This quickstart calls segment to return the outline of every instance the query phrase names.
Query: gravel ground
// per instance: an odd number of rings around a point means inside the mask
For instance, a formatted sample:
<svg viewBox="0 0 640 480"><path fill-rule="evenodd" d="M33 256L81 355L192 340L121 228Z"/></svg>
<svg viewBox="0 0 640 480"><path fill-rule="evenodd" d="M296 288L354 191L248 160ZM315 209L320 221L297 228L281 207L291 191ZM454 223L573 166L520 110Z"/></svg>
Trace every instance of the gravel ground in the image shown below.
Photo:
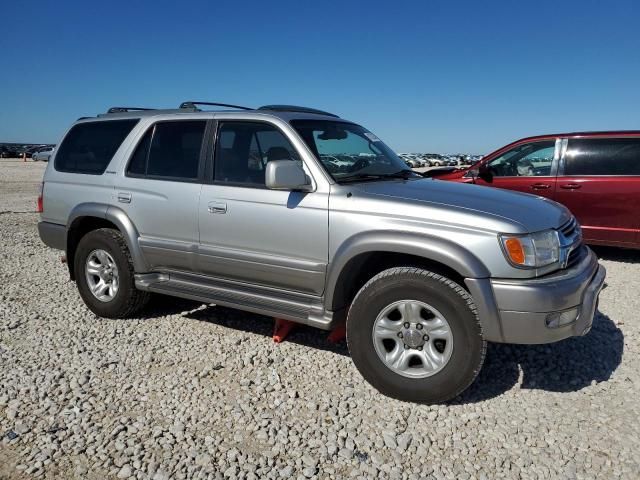
<svg viewBox="0 0 640 480"><path fill-rule="evenodd" d="M485 366L475 385L449 405L427 407L384 398L364 382L351 362L344 344L333 345L326 341L326 333L303 327L297 328L285 343L277 345L271 341L272 319L243 312L158 296L142 318L124 321L98 319L85 308L57 253L40 243L36 229L35 200L44 165L0 159L0 453L0 478L164 479L175 478L447 478L456 479L535 478L638 478L640 467L640 329L637 319L640 303L637 292L640 254L612 249L597 250L609 273L594 326L589 335L546 346L490 345Z"/></svg>

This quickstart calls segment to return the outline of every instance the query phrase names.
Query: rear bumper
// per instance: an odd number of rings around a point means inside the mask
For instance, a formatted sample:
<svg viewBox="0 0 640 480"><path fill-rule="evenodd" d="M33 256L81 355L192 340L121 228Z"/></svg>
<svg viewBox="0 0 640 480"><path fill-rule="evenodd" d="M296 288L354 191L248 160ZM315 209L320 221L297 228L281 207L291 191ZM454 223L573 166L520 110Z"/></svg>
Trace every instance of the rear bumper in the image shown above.
<svg viewBox="0 0 640 480"><path fill-rule="evenodd" d="M38 223L38 230L41 240L48 246L55 249L66 250L66 238L67 234L65 225L56 224L54 223L42 221Z"/></svg>
<svg viewBox="0 0 640 480"><path fill-rule="evenodd" d="M528 280L511 280L497 279L472 281L473 287L468 282L472 295L476 298L475 290L481 283L483 288L478 294L489 295L489 299L476 302L487 340L508 343L531 344L551 343L573 336L585 335L590 330L597 307L598 297L606 276L605 268L598 264L596 256L591 250L587 249L587 253L581 262L572 268L536 279ZM564 313L568 322L557 326L547 324L553 319Z"/></svg>

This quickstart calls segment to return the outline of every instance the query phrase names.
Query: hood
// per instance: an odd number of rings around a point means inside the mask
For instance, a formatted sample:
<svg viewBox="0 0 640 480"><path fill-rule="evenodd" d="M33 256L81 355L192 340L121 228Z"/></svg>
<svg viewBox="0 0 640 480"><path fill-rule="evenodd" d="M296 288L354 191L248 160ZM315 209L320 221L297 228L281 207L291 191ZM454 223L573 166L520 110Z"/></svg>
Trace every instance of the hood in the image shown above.
<svg viewBox="0 0 640 480"><path fill-rule="evenodd" d="M571 214L564 206L543 197L490 187L431 179L406 180L405 181L365 182L349 186L365 196L405 203L412 206L419 204L430 209L435 219L449 220L456 223L469 223L478 227L498 228L505 233L525 233L560 227L571 218ZM513 230L505 230L506 225L514 225ZM482 224L482 217L493 221Z"/></svg>

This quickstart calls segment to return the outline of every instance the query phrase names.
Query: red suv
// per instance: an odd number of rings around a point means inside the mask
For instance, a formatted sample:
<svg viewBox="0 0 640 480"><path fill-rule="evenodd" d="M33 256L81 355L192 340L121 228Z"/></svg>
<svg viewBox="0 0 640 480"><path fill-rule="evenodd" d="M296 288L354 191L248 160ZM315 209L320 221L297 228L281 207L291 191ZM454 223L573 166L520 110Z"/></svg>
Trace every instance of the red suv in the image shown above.
<svg viewBox="0 0 640 480"><path fill-rule="evenodd" d="M582 225L585 241L592 244L640 248L640 131L623 131L619 132L595 132L548 135L525 138L510 144L492 153L471 168L438 174L432 170L432 176L438 179L479 184L540 195L562 203L572 211Z"/></svg>

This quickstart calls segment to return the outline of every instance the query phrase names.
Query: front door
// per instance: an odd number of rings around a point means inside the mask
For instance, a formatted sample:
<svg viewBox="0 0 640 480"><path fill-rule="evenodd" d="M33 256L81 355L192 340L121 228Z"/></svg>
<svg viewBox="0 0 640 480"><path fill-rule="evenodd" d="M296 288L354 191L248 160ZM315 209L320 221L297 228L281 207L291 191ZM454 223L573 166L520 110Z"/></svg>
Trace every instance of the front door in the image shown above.
<svg viewBox="0 0 640 480"><path fill-rule="evenodd" d="M546 197L551 199L555 198L556 180L555 172L560 150L560 139L551 139L521 144L491 160L487 162L486 167L489 176L475 179L477 184L519 191Z"/></svg>
<svg viewBox="0 0 640 480"><path fill-rule="evenodd" d="M556 200L565 205L572 211L582 226L585 239L589 242L625 246L637 245L640 239L640 146L640 138L636 137L621 138L569 138L566 153L561 163Z"/></svg>
<svg viewBox="0 0 640 480"><path fill-rule="evenodd" d="M201 273L243 282L281 288L287 290L318 295L323 293L328 255L328 194L319 192L308 193L270 190L265 187L265 170L267 162L274 160L288 160L301 162L300 157L283 131L269 122L223 121L218 126L214 151L214 166L210 183L203 185L198 212L200 236L198 265Z"/></svg>

